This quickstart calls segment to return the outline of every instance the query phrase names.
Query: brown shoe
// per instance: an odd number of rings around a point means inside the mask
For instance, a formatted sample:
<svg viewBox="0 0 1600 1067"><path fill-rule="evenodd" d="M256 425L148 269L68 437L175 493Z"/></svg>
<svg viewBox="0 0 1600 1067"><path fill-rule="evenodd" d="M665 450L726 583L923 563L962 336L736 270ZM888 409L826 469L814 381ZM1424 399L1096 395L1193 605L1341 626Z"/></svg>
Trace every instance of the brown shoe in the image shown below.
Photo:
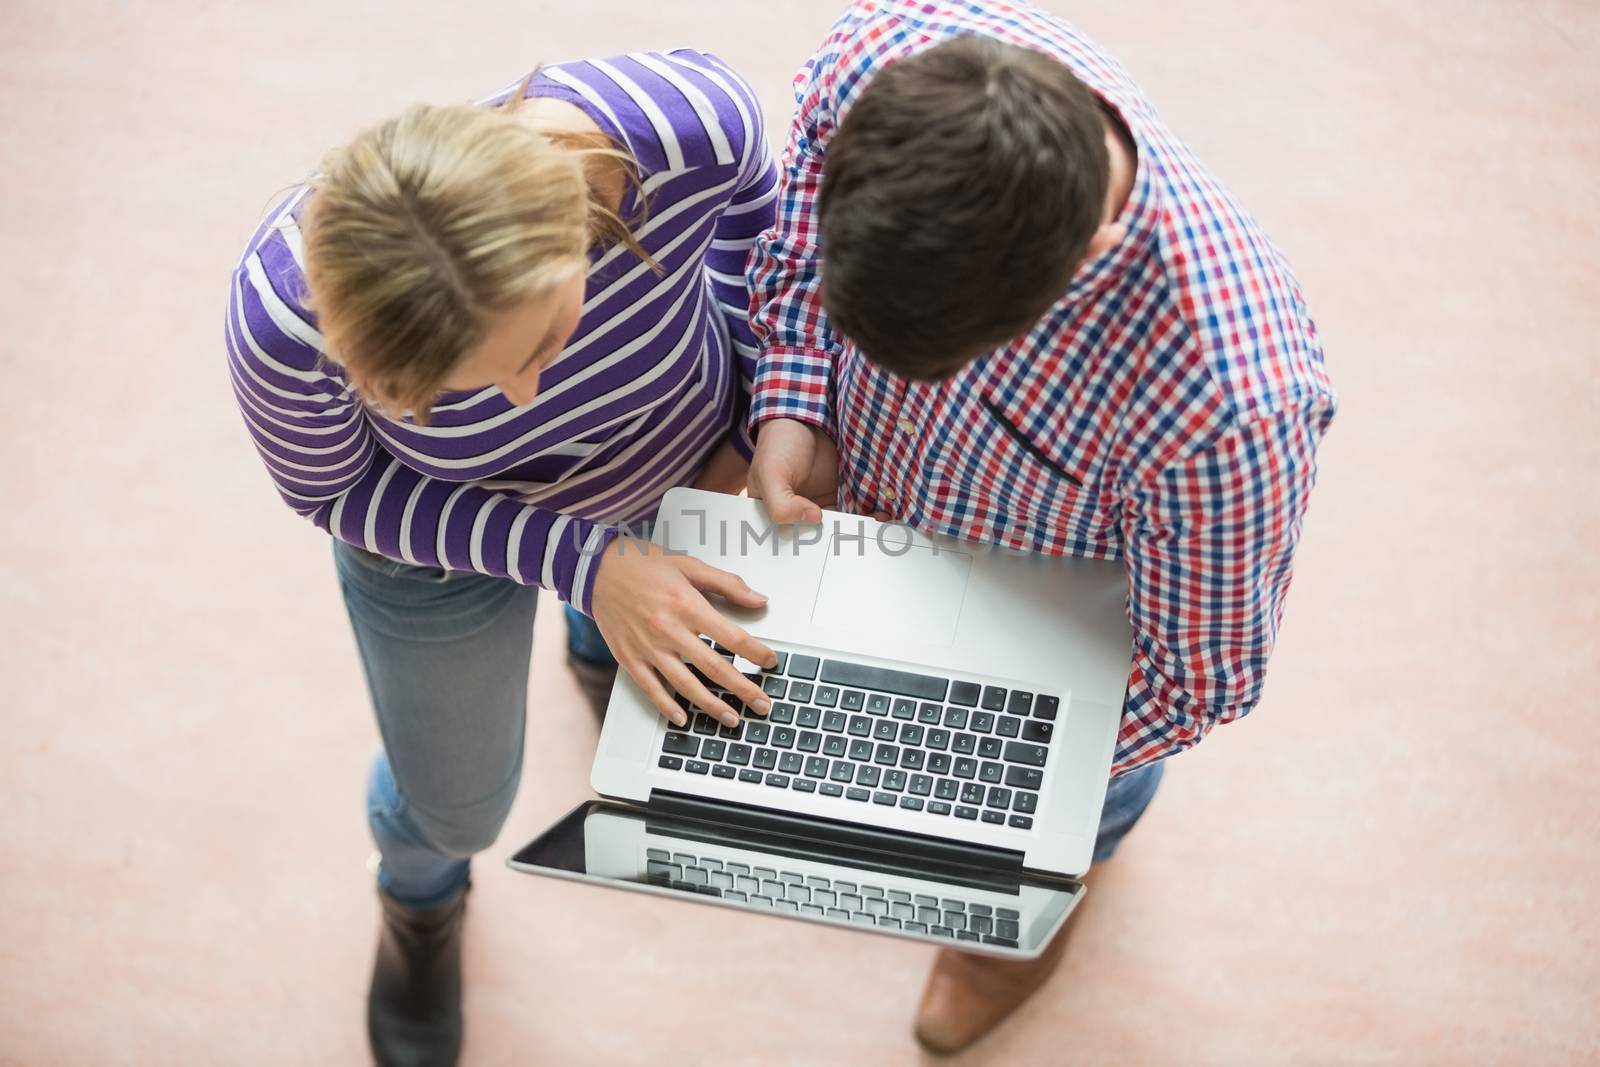
<svg viewBox="0 0 1600 1067"><path fill-rule="evenodd" d="M915 1035L927 1050L944 1055L961 1051L994 1029L1043 985L1058 966L1064 954L1074 916L1069 916L1067 925L1036 960L1015 961L945 949L940 950L928 978L916 1018Z"/></svg>

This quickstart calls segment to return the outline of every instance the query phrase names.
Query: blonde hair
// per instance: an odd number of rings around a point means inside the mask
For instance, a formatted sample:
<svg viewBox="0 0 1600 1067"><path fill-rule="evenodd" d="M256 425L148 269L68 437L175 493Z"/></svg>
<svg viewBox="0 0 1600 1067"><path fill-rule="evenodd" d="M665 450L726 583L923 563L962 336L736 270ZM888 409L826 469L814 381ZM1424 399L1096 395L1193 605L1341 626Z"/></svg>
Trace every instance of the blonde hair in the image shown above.
<svg viewBox="0 0 1600 1067"><path fill-rule="evenodd" d="M316 313L331 359L340 364L363 399L394 417L408 410L423 425L444 382L486 334L488 316L558 287L586 268L586 252L596 242L619 241L655 267L623 219L585 179L584 161L592 156L610 159L643 200L635 159L603 134L543 133L505 117L524 97L531 74L502 108L417 105L325 156L303 216L306 305Z"/></svg>

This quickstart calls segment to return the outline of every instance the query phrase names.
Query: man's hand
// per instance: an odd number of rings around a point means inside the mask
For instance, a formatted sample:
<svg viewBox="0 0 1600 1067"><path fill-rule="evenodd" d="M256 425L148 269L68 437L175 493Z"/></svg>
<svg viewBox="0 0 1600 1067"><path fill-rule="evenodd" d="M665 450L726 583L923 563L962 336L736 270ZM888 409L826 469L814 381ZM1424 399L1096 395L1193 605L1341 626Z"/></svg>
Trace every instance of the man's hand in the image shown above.
<svg viewBox="0 0 1600 1067"><path fill-rule="evenodd" d="M690 665L757 713L766 714L772 705L763 690L700 640L700 633L757 665L775 665L776 653L718 614L703 594L710 592L744 608L761 608L768 601L737 576L687 556L667 555L660 547L623 536L615 539L598 561L592 594L592 615L615 658L665 716L682 726L688 718L675 702L667 685L728 726L738 725L738 715L691 672Z"/></svg>
<svg viewBox="0 0 1600 1067"><path fill-rule="evenodd" d="M751 465L729 441L725 440L712 454L692 484L693 488L736 496L745 488Z"/></svg>
<svg viewBox="0 0 1600 1067"><path fill-rule="evenodd" d="M763 422L759 428L755 454L749 473L749 495L764 502L772 521L781 524L821 521L821 506L835 507L837 503L838 458L835 443L825 432L802 421L782 418Z"/></svg>

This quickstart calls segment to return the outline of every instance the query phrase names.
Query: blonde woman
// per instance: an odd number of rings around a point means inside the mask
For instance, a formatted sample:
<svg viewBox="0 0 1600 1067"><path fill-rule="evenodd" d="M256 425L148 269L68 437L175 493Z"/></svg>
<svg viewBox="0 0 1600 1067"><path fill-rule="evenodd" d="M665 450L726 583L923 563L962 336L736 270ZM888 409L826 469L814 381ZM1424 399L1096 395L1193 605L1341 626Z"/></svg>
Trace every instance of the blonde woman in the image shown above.
<svg viewBox="0 0 1600 1067"><path fill-rule="evenodd" d="M647 521L666 488L688 483L735 492L743 485L752 448L745 425L754 358L743 267L754 237L772 223L775 177L756 100L747 83L714 57L685 50L548 66L482 106L414 107L328 155L319 173L256 232L234 275L227 324L230 371L243 418L284 501L333 536L335 563L384 743L367 789L384 919L367 1011L374 1052L382 1063L454 1063L460 1041L459 936L470 857L493 843L519 785L536 587L551 589L569 606L569 655L597 694L620 662L671 719L683 721L673 690L731 724L738 716L693 676L687 660L763 714L767 698L696 637L704 633L759 663L774 662L771 651L714 613L707 593L750 607L764 600L729 573L625 544L607 524Z"/></svg>

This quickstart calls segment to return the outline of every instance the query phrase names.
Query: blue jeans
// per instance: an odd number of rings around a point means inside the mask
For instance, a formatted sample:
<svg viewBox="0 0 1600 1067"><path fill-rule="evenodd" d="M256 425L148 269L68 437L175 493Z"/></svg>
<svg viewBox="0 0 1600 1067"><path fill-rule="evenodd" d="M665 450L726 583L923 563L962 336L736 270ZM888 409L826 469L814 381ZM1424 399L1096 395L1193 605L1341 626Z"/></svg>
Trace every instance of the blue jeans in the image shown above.
<svg viewBox="0 0 1600 1067"><path fill-rule="evenodd" d="M515 798L521 775L536 589L474 573L413 566L374 555L334 539L335 565L384 745L372 766L367 789L368 821L380 855L379 886L397 902L426 909L454 898L468 883L470 857L492 846ZM1161 763L1114 780L1109 787L1094 858L1106 860L1147 807L1162 774ZM568 608L568 643L571 654L595 662L614 662L592 620Z"/></svg>

